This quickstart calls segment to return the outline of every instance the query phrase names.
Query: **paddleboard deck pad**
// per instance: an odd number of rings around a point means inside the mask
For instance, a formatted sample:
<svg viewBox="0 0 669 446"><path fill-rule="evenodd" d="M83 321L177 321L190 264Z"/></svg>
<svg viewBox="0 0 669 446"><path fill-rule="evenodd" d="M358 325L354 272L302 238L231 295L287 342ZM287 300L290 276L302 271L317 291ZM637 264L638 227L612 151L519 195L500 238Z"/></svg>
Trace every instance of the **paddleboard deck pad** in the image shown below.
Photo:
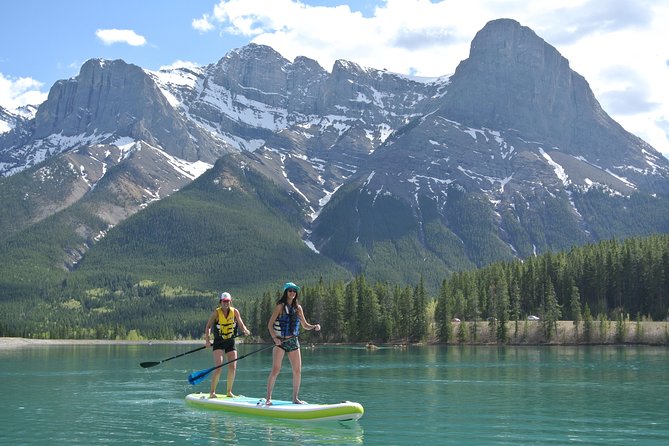
<svg viewBox="0 0 669 446"><path fill-rule="evenodd" d="M364 413L363 406L359 403L347 401L334 404L295 404L289 401L273 400L271 405L267 406L264 399L241 396L229 397L220 394L215 398L210 398L208 393L193 393L186 396L186 402L192 406L235 413L265 417L303 421L319 421L334 420L339 421L358 420Z"/></svg>

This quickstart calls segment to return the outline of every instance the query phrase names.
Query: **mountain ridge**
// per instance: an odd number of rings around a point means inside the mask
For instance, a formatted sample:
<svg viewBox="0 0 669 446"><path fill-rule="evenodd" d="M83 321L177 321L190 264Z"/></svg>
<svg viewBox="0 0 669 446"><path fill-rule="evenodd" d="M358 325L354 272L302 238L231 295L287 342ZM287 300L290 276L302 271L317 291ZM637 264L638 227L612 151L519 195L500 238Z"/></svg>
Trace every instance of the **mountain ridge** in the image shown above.
<svg viewBox="0 0 669 446"><path fill-rule="evenodd" d="M15 129L0 136L0 195L8 205L0 214L0 248L13 253L10 243L40 221L64 212L73 232L63 244L63 272L85 270L87 253L103 248L121 252L97 241L107 233L131 230L124 222L152 204L213 179L201 175L217 163L232 191L249 174L264 179L262 194L247 194L249 207L260 206L275 218L286 221L293 234L265 239L268 246L295 235L326 264L342 266L351 273L367 273L372 279L414 282L423 276L434 290L449 272L606 239L669 231L669 163L647 143L625 131L601 109L587 83L551 45L512 19L490 21L474 38L469 59L463 60L452 76L423 82L338 59L329 73L313 60L299 56L292 63L267 46L249 44L204 67L153 72L119 61L89 60L78 77L56 83L33 119L17 122ZM258 246L245 252L210 249L204 256L227 256L247 265L246 257L264 255ZM140 278L157 272L152 266L143 273L140 265L152 261L149 253L161 243L154 239L131 272ZM224 271L209 271L216 277L210 286L241 282ZM162 220L166 231L187 229L183 216ZM227 213L231 227L252 224L235 212ZM292 245L300 263L313 255ZM165 269L176 269L177 257L165 260ZM297 215L285 205L293 201ZM115 259L121 270L123 257Z"/></svg>

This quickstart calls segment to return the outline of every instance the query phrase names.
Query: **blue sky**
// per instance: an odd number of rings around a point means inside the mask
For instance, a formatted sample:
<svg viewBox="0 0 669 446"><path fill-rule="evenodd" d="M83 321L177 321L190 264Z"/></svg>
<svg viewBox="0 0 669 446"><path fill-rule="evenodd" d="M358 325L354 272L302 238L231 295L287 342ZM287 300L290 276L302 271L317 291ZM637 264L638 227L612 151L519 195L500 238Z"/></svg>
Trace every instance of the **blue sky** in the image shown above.
<svg viewBox="0 0 669 446"><path fill-rule="evenodd" d="M669 21L669 2L656 0L430 0L295 1L288 0L6 0L0 8L0 105L10 109L29 103L41 103L55 81L76 76L82 64L90 58L121 59L152 71L177 64L206 65L217 61L230 50L254 42L271 46L290 60L299 55L315 59L328 71L336 59L346 59L369 67L429 77L451 74L460 61L468 57L469 46L476 33L490 20L505 17L517 20L554 46L569 60L572 68L585 77L605 110L628 130L641 137L669 157L669 47L664 43Z"/></svg>

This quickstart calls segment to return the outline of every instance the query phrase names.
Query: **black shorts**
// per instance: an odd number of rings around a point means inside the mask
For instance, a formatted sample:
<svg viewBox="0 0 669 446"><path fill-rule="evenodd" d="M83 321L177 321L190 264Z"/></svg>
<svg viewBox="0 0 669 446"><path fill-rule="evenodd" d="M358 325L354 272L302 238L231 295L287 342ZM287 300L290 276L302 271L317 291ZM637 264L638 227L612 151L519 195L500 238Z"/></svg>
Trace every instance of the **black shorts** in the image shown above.
<svg viewBox="0 0 669 446"><path fill-rule="evenodd" d="M219 338L215 338L213 345L213 350L218 350L223 349L227 353L236 350L235 346L235 342L234 338L226 339Z"/></svg>

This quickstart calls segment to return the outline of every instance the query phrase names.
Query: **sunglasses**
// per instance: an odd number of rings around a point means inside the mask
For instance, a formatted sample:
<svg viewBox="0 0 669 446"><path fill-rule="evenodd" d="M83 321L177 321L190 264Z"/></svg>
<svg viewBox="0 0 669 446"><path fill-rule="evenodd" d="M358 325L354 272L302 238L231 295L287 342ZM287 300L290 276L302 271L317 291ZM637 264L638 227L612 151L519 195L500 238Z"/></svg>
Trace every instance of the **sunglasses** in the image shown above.
<svg viewBox="0 0 669 446"><path fill-rule="evenodd" d="M292 289L287 289L287 292L290 292L297 293L297 291L298 290L294 289L290 288Z"/></svg>

